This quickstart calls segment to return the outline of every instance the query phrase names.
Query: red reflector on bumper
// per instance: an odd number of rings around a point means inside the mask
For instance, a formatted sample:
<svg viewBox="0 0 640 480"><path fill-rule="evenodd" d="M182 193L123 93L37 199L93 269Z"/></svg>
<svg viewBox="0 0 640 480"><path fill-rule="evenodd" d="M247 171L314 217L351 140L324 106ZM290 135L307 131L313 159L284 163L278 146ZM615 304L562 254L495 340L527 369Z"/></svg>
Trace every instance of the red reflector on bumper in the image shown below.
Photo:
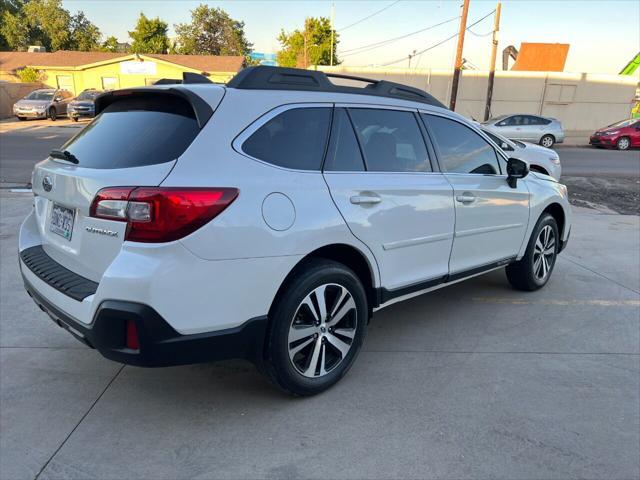
<svg viewBox="0 0 640 480"><path fill-rule="evenodd" d="M135 322L131 320L127 320L126 325L126 347L135 350L139 350L139 341L138 337L137 328Z"/></svg>

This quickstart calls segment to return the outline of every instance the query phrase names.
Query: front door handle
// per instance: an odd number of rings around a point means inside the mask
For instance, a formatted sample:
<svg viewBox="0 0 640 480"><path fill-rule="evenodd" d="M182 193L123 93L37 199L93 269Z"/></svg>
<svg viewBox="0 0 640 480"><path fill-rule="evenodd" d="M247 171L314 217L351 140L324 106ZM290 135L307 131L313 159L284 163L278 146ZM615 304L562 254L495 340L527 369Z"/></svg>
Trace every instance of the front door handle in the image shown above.
<svg viewBox="0 0 640 480"><path fill-rule="evenodd" d="M357 205L370 204L377 204L381 202L381 197L375 194L360 194L362 195L357 195L350 197L350 202Z"/></svg>
<svg viewBox="0 0 640 480"><path fill-rule="evenodd" d="M456 196L456 201L457 201L464 204L468 204L473 203L476 199L475 195L471 194L472 193L465 192L464 194Z"/></svg>

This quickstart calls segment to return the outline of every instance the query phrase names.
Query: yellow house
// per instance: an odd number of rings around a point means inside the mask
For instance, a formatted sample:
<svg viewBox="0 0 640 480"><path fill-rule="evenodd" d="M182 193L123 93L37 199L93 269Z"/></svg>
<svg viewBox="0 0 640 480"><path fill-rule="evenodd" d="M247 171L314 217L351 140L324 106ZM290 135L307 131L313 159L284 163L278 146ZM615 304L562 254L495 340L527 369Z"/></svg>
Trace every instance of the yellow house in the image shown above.
<svg viewBox="0 0 640 480"><path fill-rule="evenodd" d="M169 54L129 54L102 52L57 51L49 53L45 52L0 52L0 80L19 82L17 71L27 66L39 70L42 75L42 83L48 86L62 88L77 94L86 88L111 89L149 85L162 78L181 79L183 72L192 72L208 75L213 82L226 82L244 66L244 56L173 55Z"/></svg>

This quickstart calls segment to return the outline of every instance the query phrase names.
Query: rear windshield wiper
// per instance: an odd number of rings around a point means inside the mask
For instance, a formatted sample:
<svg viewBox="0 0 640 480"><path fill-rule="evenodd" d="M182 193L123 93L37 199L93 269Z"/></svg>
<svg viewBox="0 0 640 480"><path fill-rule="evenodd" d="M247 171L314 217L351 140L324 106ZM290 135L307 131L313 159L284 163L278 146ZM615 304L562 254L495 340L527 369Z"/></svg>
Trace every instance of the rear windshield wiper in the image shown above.
<svg viewBox="0 0 640 480"><path fill-rule="evenodd" d="M78 164L79 160L70 152L66 150L53 149L50 153L50 157L65 160L74 164Z"/></svg>

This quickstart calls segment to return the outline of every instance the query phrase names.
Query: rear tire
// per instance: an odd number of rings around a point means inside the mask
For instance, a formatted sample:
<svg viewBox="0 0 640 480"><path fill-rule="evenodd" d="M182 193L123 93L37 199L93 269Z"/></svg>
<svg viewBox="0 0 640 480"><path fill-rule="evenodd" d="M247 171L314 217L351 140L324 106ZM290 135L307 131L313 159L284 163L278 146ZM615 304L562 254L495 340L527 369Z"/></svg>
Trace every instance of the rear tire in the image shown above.
<svg viewBox="0 0 640 480"><path fill-rule="evenodd" d="M631 143L629 138L627 137L621 137L617 140L616 144L616 148L623 151L629 149Z"/></svg>
<svg viewBox="0 0 640 480"><path fill-rule="evenodd" d="M555 143L555 138L553 135L547 134L541 137L539 144L547 148L551 148Z"/></svg>
<svg viewBox="0 0 640 480"><path fill-rule="evenodd" d="M26 117L17 117L19 121L26 121Z"/></svg>
<svg viewBox="0 0 640 480"><path fill-rule="evenodd" d="M56 121L57 119L57 113L54 107L51 107L48 111L48 118L52 121Z"/></svg>
<svg viewBox="0 0 640 480"><path fill-rule="evenodd" d="M539 219L533 231L525 253L521 260L507 266L506 271L507 277L512 286L518 290L533 291L542 288L548 281L554 268L559 248L560 237L556 219L546 212Z"/></svg>
<svg viewBox="0 0 640 480"><path fill-rule="evenodd" d="M315 395L329 388L345 375L353 363L358 354L365 336L368 314L366 294L360 281L354 272L340 263L322 259L312 259L298 269L286 283L270 314L270 326L267 334L264 363L260 368L276 386L288 393L301 396Z"/></svg>

